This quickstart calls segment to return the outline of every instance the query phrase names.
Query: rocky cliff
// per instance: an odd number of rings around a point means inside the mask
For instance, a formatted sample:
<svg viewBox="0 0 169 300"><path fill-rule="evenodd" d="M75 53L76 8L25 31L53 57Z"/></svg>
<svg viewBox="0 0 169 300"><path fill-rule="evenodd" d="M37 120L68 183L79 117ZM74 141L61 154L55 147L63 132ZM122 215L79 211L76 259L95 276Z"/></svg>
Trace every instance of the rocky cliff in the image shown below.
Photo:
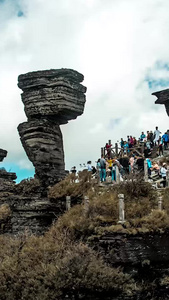
<svg viewBox="0 0 169 300"><path fill-rule="evenodd" d="M20 135L22 144L26 152L28 157L35 167L36 177L41 181L43 186L47 186L52 185L64 178L66 173L65 170L64 155L62 135L59 125L64 124L82 114L84 109L86 88L81 83L83 80L83 75L71 69L61 69L55 70L51 70L32 72L18 76L18 85L23 91L21 96L23 101L26 115L28 120L17 127Z"/></svg>

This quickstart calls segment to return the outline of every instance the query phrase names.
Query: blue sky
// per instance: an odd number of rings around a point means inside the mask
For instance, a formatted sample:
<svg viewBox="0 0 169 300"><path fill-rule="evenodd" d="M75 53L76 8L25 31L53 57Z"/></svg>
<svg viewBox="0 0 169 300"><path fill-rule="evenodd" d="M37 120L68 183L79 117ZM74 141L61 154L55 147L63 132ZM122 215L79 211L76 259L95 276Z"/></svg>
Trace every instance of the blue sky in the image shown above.
<svg viewBox="0 0 169 300"><path fill-rule="evenodd" d="M87 86L86 103L85 110L83 115L65 125L61 126L64 143L66 170L89 160L94 162L100 155L100 148L110 139L114 143L122 137L125 139L127 135L140 136L140 131L153 130L158 125L161 131L165 131L168 126L168 117L163 106L154 104L156 98L150 94L160 89L169 88L169 0L163 0L70 0L17 0L0 0L0 109L1 113L0 124L0 130L1 148L6 149L9 154L0 165L17 172L18 180L33 175L34 169L27 157L21 144L17 130L18 124L27 121L20 95L22 91L17 88L17 75L31 71L64 67L74 69L84 74L85 80L83 84Z"/></svg>
<svg viewBox="0 0 169 300"><path fill-rule="evenodd" d="M169 88L169 64L168 62L158 61L148 70L145 80L146 81L147 81L150 91L156 91L154 90Z"/></svg>
<svg viewBox="0 0 169 300"><path fill-rule="evenodd" d="M18 17L23 17L24 15L24 5L22 5L23 1L21 0L0 0L0 11L1 21L1 25L3 25L3 22L8 21L10 21L11 18Z"/></svg>

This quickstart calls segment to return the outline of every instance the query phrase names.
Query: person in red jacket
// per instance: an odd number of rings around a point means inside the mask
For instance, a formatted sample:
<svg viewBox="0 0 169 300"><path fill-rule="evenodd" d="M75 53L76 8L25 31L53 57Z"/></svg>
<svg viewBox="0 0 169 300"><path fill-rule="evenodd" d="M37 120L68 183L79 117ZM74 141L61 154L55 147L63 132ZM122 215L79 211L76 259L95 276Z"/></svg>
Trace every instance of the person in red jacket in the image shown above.
<svg viewBox="0 0 169 300"><path fill-rule="evenodd" d="M112 144L109 144L107 142L105 147L107 152L108 158L112 157L111 156L111 150Z"/></svg>

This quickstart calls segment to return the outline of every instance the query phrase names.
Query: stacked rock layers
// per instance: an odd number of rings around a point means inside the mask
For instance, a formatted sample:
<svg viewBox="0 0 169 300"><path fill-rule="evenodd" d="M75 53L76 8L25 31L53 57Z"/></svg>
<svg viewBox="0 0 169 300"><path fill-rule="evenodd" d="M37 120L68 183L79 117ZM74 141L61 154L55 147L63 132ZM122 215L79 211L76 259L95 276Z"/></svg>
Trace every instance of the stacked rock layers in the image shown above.
<svg viewBox="0 0 169 300"><path fill-rule="evenodd" d="M155 102L155 104L164 104L166 109L166 111L169 117L169 89L166 89L164 90L152 93L152 95L154 95L158 98Z"/></svg>
<svg viewBox="0 0 169 300"><path fill-rule="evenodd" d="M28 121L23 123L18 126L18 130L20 135L22 144L26 152L28 157L35 167L35 171L38 178L46 185L54 184L62 179L65 175L65 171L64 156L62 134L59 125L64 124L82 114L84 109L86 87L85 87L79 83L83 80L83 75L71 69L61 69L57 70L51 70L32 72L18 76L18 85L23 91L21 96L24 104L25 111Z"/></svg>

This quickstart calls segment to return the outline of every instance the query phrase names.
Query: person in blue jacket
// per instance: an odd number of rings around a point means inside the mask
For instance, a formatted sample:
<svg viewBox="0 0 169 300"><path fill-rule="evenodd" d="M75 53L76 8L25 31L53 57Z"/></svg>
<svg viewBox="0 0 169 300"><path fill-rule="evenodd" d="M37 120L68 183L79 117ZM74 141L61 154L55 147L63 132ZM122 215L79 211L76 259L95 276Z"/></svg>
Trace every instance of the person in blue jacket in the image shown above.
<svg viewBox="0 0 169 300"><path fill-rule="evenodd" d="M168 149L167 148L167 144L169 141L169 137L166 131L165 134L162 136L164 144L164 150Z"/></svg>

